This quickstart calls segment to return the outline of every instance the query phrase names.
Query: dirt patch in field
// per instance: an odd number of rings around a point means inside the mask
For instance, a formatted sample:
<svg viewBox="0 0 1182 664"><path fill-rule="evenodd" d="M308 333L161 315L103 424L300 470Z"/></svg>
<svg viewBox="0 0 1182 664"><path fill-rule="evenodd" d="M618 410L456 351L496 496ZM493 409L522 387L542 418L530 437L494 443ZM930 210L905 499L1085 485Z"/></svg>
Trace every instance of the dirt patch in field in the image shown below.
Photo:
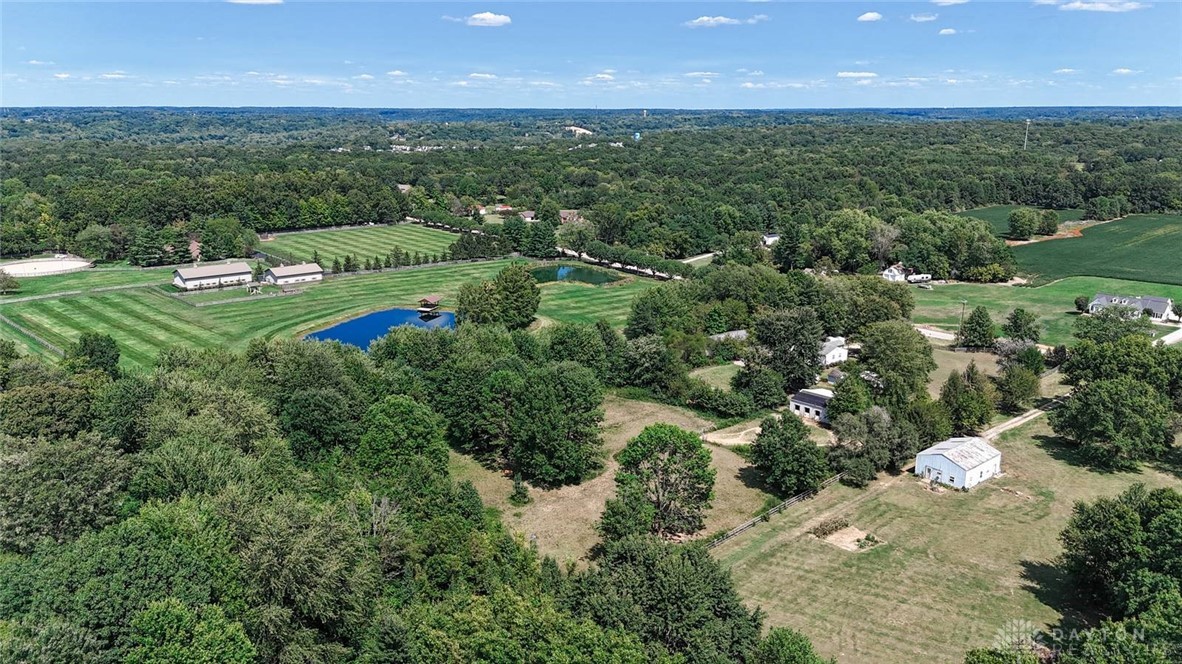
<svg viewBox="0 0 1182 664"><path fill-rule="evenodd" d="M837 531L824 538L823 541L848 551L856 552L864 549L860 549L858 545L858 541L866 537L867 533L855 527L851 526Z"/></svg>
<svg viewBox="0 0 1182 664"><path fill-rule="evenodd" d="M702 439L709 443L726 447L751 444L761 431L762 418L751 420L703 434ZM811 439L819 445L829 445L834 443L831 431L818 426L814 421L807 419L802 419L808 428ZM782 413L776 413L771 416L782 417Z"/></svg>

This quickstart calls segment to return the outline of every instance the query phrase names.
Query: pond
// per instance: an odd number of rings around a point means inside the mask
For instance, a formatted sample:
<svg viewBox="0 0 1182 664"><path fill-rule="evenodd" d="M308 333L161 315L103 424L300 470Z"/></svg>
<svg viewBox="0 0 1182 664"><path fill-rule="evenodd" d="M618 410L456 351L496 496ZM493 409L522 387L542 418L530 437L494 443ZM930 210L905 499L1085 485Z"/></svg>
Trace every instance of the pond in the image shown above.
<svg viewBox="0 0 1182 664"><path fill-rule="evenodd" d="M309 334L305 338L323 341L333 340L359 347L366 351L373 341L387 334L390 328L406 325L428 328L455 328L455 315L451 312L441 312L429 318L422 318L415 309L388 309L367 314Z"/></svg>
<svg viewBox="0 0 1182 664"><path fill-rule="evenodd" d="M539 283L562 281L571 281L599 285L619 281L618 277L606 271L578 266L557 265L532 269L531 273Z"/></svg>

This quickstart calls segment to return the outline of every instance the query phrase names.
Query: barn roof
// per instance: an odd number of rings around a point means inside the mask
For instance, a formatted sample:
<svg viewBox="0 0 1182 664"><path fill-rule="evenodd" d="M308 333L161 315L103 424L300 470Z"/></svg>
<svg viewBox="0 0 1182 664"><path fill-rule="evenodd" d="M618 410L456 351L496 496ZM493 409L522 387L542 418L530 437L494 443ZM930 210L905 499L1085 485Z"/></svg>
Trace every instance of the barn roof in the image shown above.
<svg viewBox="0 0 1182 664"><path fill-rule="evenodd" d="M310 274L323 274L323 268L319 265L315 263L308 263L304 264L268 268L268 272L278 278L300 276Z"/></svg>
<svg viewBox="0 0 1182 664"><path fill-rule="evenodd" d="M1001 453L984 439L979 437L954 437L936 444L920 452L917 456L930 455L936 455L943 456L963 470L969 471L1001 455Z"/></svg>
<svg viewBox="0 0 1182 664"><path fill-rule="evenodd" d="M252 274L252 270L249 265L243 262L235 262L227 264L208 265L199 267L187 268L179 268L173 271L184 280L208 278L246 274Z"/></svg>
<svg viewBox="0 0 1182 664"><path fill-rule="evenodd" d="M801 390L792 396L790 401L817 407L825 407L835 394L830 390L822 388L811 388Z"/></svg>

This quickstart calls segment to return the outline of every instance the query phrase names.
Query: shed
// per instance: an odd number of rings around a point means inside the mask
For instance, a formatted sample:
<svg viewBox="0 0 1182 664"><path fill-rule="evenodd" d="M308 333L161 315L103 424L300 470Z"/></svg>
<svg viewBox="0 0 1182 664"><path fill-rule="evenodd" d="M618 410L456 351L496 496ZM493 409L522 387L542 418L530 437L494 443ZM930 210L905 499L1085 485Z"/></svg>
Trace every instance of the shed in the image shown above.
<svg viewBox="0 0 1182 664"><path fill-rule="evenodd" d="M796 415L824 423L828 423L827 410L827 405L834 396L834 391L824 388L811 388L801 390L789 398L789 410Z"/></svg>
<svg viewBox="0 0 1182 664"><path fill-rule="evenodd" d="M1000 467L1001 453L982 437L954 437L936 444L918 453L916 457L914 473L918 476L956 488L968 489L1001 473Z"/></svg>

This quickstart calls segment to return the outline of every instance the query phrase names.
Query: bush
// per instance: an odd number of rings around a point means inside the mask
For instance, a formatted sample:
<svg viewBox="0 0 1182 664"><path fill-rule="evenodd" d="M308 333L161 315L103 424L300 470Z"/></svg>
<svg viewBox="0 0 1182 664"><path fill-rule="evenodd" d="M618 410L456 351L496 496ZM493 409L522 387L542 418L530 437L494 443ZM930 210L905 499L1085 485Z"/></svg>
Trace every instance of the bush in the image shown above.
<svg viewBox="0 0 1182 664"><path fill-rule="evenodd" d="M694 408L710 412L724 418L741 417L756 411L756 405L749 395L738 392L729 392L711 386L699 380L690 380L688 384L687 405Z"/></svg>
<svg viewBox="0 0 1182 664"><path fill-rule="evenodd" d="M816 526L810 529L809 533L819 538L824 538L850 526L848 519L841 517L832 517L821 522Z"/></svg>

